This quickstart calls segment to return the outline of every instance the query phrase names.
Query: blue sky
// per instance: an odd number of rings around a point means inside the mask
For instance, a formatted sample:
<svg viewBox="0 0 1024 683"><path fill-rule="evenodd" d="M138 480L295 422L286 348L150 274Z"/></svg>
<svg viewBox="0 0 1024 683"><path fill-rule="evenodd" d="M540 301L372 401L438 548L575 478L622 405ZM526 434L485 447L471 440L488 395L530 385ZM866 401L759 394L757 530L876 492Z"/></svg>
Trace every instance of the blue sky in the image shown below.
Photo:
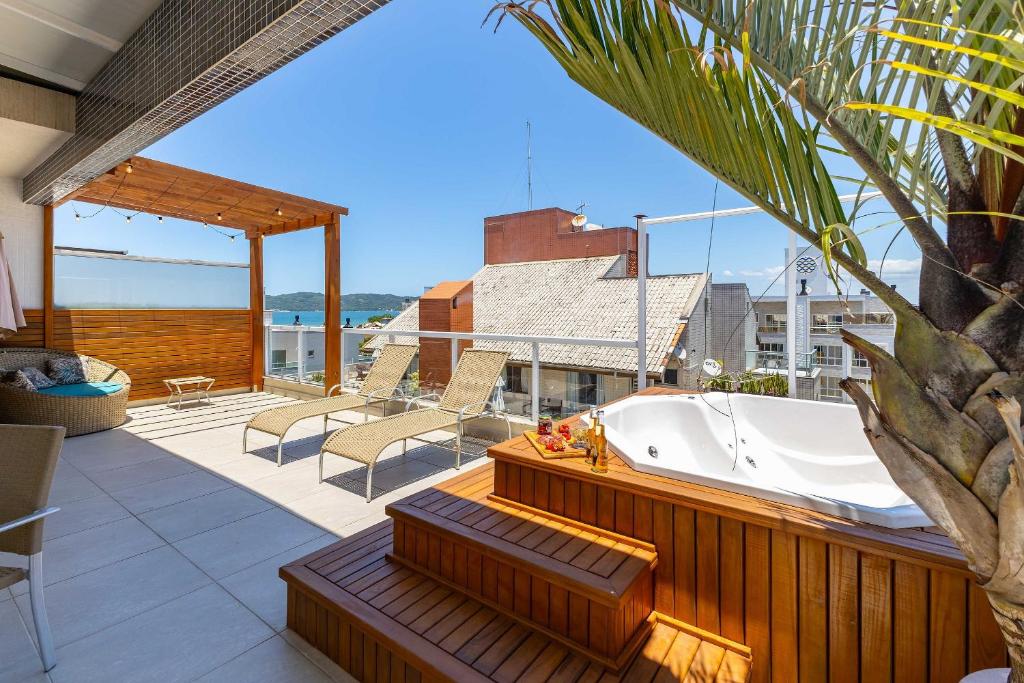
<svg viewBox="0 0 1024 683"><path fill-rule="evenodd" d="M534 207L560 206L571 210L584 201L591 221L611 226L631 224L633 214L663 215L711 210L716 180L669 146L570 81L538 43L514 22L506 22L496 34L480 25L493 0L398 0L143 151L145 156L348 206L351 215L342 224L342 291L416 294L440 280L467 278L481 266L483 217L527 209L525 121L533 123ZM246 240L231 241L195 224L139 216L129 224L109 211L76 224L70 204L57 211L57 244L128 250L132 254L231 261L248 260ZM780 270L787 233L782 226L761 215L717 221L710 268L715 282L746 281L756 297ZM266 282L268 293L323 289L322 232L312 230L266 240ZM710 224L708 222L652 229L651 269L656 273L704 271ZM890 280L916 299L916 248L902 236L889 254ZM864 237L870 255L878 259L895 230L889 226ZM719 209L748 203L722 185L716 198ZM84 215L94 210L90 205L76 205Z"/></svg>

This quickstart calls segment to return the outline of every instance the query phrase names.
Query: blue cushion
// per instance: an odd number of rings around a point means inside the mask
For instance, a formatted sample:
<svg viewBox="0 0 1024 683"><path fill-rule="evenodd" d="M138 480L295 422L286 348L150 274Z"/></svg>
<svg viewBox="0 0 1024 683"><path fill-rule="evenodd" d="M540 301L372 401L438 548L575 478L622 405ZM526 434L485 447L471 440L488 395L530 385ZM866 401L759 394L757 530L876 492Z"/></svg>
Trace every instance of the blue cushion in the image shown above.
<svg viewBox="0 0 1024 683"><path fill-rule="evenodd" d="M87 397L108 395L120 391L123 387L121 383L103 382L89 382L87 383L82 383L63 385L59 385L39 390L38 393L59 396Z"/></svg>

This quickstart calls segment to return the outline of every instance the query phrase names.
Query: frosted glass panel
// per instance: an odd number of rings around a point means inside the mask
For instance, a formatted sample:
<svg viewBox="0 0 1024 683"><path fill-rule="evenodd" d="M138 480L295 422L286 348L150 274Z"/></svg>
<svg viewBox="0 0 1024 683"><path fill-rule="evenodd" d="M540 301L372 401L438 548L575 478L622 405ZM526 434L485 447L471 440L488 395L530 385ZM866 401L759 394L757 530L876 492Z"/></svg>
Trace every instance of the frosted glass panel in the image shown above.
<svg viewBox="0 0 1024 683"><path fill-rule="evenodd" d="M194 262L58 254L54 256L55 306L59 308L111 308L184 309L196 308L247 309L249 305L249 274L247 266L230 264L206 264Z"/></svg>

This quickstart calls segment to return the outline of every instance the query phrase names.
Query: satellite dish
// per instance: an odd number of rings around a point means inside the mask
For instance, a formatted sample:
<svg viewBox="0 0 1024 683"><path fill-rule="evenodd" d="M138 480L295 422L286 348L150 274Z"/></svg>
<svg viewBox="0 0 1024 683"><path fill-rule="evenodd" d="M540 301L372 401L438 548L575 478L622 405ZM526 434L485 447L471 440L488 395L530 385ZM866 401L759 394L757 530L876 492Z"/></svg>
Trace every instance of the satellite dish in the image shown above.
<svg viewBox="0 0 1024 683"><path fill-rule="evenodd" d="M677 353L678 358L683 359L687 358L687 353L685 348L680 348Z"/></svg>
<svg viewBox="0 0 1024 683"><path fill-rule="evenodd" d="M572 218L572 225L577 228L585 227L588 219L586 215L582 214L578 214Z"/></svg>
<svg viewBox="0 0 1024 683"><path fill-rule="evenodd" d="M722 372L722 367L719 362L710 358L708 358L703 361L702 368L703 372L712 377L718 377Z"/></svg>

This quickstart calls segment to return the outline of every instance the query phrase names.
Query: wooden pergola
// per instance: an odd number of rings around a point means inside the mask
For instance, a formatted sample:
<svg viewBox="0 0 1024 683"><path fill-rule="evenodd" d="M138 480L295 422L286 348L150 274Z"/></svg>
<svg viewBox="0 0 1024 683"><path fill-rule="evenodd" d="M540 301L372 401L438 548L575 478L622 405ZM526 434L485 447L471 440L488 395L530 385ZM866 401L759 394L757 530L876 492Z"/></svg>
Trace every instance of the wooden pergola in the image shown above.
<svg viewBox="0 0 1024 683"><path fill-rule="evenodd" d="M340 221L348 212L347 208L254 185L142 157L132 157L64 198L59 202L77 201L170 218L174 218L244 231L250 247L250 307L252 342L252 387L257 390L262 389L264 372L263 242L265 237L319 227L324 227L325 278L325 389L340 382L341 344ZM57 205L44 207L44 340L47 347L53 346L53 210Z"/></svg>

